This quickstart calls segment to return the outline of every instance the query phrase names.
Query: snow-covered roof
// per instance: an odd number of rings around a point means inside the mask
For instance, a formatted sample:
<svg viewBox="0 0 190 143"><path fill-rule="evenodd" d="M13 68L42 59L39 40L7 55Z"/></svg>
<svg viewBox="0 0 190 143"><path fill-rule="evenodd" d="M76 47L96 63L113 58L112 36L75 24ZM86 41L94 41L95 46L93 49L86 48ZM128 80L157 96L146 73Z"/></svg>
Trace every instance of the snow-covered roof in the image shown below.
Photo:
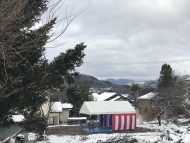
<svg viewBox="0 0 190 143"><path fill-rule="evenodd" d="M99 95L100 94L94 93L91 95L93 96L95 101L103 101L107 99L116 94L115 92L103 92L103 93Z"/></svg>
<svg viewBox="0 0 190 143"><path fill-rule="evenodd" d="M117 93L113 92L103 92L102 94L94 93L92 93L92 95L94 99L94 101L104 101L109 98L115 95ZM109 100L110 101L115 101L121 97L122 96L126 98L130 95L128 94L118 94L117 96Z"/></svg>
<svg viewBox="0 0 190 143"><path fill-rule="evenodd" d="M115 101L120 98L120 96L116 96L116 97L108 101Z"/></svg>
<svg viewBox="0 0 190 143"><path fill-rule="evenodd" d="M129 95L130 94L121 94L122 96L127 98Z"/></svg>
<svg viewBox="0 0 190 143"><path fill-rule="evenodd" d="M52 102L51 105L51 110L49 111L54 112L62 112L62 106L61 102Z"/></svg>
<svg viewBox="0 0 190 143"><path fill-rule="evenodd" d="M132 106L128 101L87 101L89 102L84 102L80 110L80 113L90 115L107 114L119 114L132 113L136 113L135 109Z"/></svg>
<svg viewBox="0 0 190 143"><path fill-rule="evenodd" d="M15 122L21 122L25 120L23 119L25 119L23 115L12 115L12 120Z"/></svg>
<svg viewBox="0 0 190 143"><path fill-rule="evenodd" d="M98 96L100 94L96 93L92 93L92 96Z"/></svg>
<svg viewBox="0 0 190 143"><path fill-rule="evenodd" d="M86 117L69 117L68 120L86 120L88 118Z"/></svg>
<svg viewBox="0 0 190 143"><path fill-rule="evenodd" d="M62 109L72 109L73 107L74 106L70 103L62 103Z"/></svg>
<svg viewBox="0 0 190 143"><path fill-rule="evenodd" d="M149 93L139 97L138 99L151 99L156 96L156 93L152 92Z"/></svg>
<svg viewBox="0 0 190 143"><path fill-rule="evenodd" d="M97 101L97 99L99 95L98 93L92 93L92 95L90 96L92 96L94 101Z"/></svg>

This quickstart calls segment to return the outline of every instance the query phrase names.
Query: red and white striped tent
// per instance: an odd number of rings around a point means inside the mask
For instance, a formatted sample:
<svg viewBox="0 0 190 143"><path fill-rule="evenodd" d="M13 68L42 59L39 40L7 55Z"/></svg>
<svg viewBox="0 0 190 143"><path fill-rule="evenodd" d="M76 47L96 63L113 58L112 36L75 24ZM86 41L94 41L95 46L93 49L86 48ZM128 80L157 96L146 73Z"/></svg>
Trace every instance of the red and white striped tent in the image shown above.
<svg viewBox="0 0 190 143"><path fill-rule="evenodd" d="M108 117L106 122L109 124L110 123L113 131L122 130L128 130L135 129L136 127L136 112L132 105L127 101L91 101L87 102L84 102L80 110L80 114L95 115L102 115ZM111 121L108 120L111 119ZM112 118L109 118L110 117Z"/></svg>

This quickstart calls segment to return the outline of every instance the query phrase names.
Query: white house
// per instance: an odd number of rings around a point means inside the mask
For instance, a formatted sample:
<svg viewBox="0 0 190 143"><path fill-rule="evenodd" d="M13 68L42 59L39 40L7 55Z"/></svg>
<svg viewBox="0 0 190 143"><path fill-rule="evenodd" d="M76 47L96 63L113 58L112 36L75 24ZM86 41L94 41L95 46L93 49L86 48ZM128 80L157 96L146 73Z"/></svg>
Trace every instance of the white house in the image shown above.
<svg viewBox="0 0 190 143"><path fill-rule="evenodd" d="M70 111L73 107L73 105L69 103L53 102L52 101L50 110L49 115L49 124L52 125L58 125L63 123L67 123L67 121L70 115Z"/></svg>
<svg viewBox="0 0 190 143"><path fill-rule="evenodd" d="M42 106L42 111L46 117L47 116L49 117L48 121L50 125L57 125L65 123L67 123L67 121L70 115L70 111L73 107L73 105L69 103L62 103L59 101L55 102L48 103L50 102L48 102Z"/></svg>

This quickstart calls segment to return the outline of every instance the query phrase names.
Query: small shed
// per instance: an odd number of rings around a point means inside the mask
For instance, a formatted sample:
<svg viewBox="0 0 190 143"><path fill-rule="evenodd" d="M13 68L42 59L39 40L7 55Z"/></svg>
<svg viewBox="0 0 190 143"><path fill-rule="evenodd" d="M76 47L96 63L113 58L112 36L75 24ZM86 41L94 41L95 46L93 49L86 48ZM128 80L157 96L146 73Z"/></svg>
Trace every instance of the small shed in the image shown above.
<svg viewBox="0 0 190 143"><path fill-rule="evenodd" d="M128 130L135 129L136 127L136 112L132 105L127 101L87 101L89 102L84 102L80 110L80 114L84 114L92 116L93 115L98 115L99 125L99 127L109 127L113 130L112 131L124 130Z"/></svg>
<svg viewBox="0 0 190 143"><path fill-rule="evenodd" d="M157 102L156 97L157 99L157 93L151 92L149 93L148 93L144 95L139 97L138 100L138 105L140 117L143 120L152 120L154 116L154 110L153 112L154 107Z"/></svg>
<svg viewBox="0 0 190 143"><path fill-rule="evenodd" d="M51 106L49 116L49 124L52 125L58 125L62 123L67 123L67 121L70 115L70 111L73 107L73 105L69 103L62 103L59 101L55 102L51 102Z"/></svg>

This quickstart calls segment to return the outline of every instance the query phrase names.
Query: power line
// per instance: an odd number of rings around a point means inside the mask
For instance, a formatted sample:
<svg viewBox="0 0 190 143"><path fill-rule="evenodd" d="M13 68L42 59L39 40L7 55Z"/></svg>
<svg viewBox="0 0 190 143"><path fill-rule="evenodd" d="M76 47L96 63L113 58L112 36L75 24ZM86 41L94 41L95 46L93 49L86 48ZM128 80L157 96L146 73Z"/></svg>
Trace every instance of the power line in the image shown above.
<svg viewBox="0 0 190 143"><path fill-rule="evenodd" d="M171 63L179 63L186 62L190 62L190 59L181 59L179 60L171 60L157 61L133 61L119 62L107 62L103 61L99 62L93 61L88 61L84 62L84 64L88 64L101 65L119 65L134 64L139 64L137 65L142 64L156 64Z"/></svg>

